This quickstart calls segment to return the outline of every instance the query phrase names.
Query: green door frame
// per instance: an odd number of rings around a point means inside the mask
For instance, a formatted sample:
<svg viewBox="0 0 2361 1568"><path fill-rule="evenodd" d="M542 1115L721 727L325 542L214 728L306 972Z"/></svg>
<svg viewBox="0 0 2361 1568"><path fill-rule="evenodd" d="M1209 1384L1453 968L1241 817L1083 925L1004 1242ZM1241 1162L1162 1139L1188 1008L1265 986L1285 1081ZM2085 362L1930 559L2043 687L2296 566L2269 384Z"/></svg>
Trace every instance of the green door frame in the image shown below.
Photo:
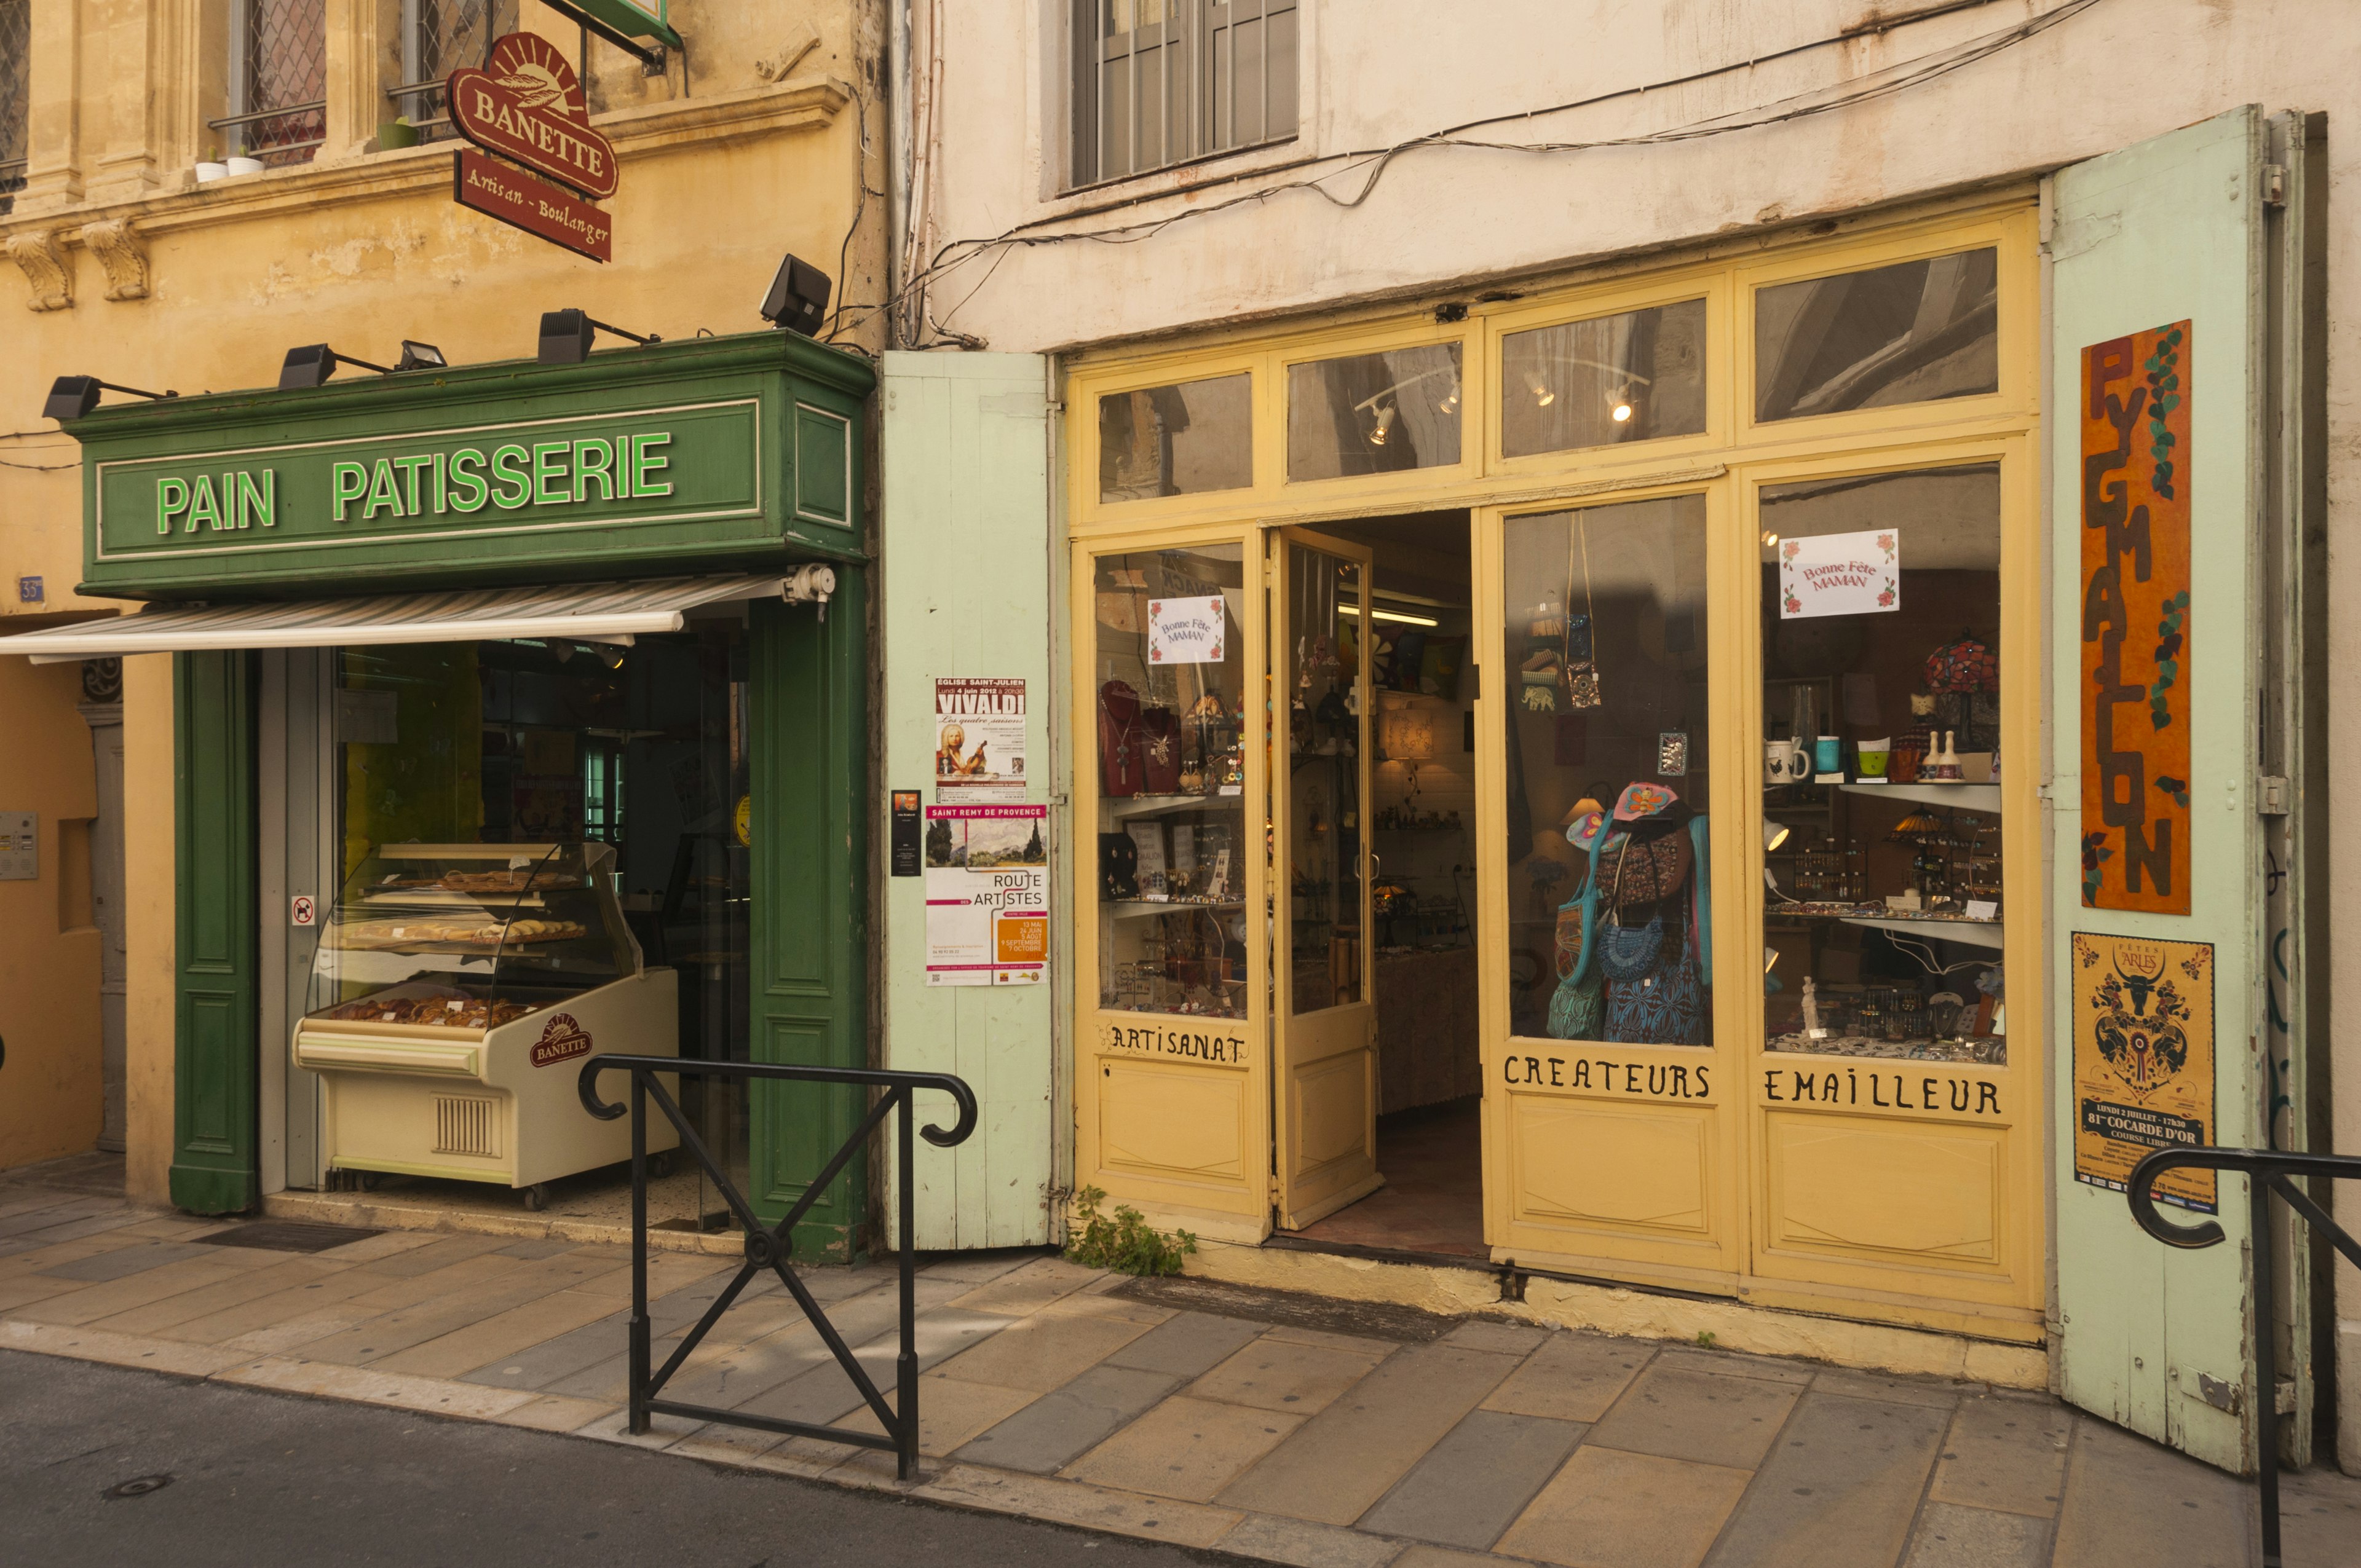
<svg viewBox="0 0 2361 1568"><path fill-rule="evenodd" d="M183 1210L208 1214L244 1212L258 1204L258 935L254 695L250 657L235 651L174 654L176 949L174 1154L168 1182L171 1201Z"/></svg>
<svg viewBox="0 0 2361 1568"><path fill-rule="evenodd" d="M822 612L768 600L754 606L750 834L752 854L751 1055L755 1061L853 1067L870 1066L867 1035L867 585L864 568L840 565L836 595ZM752 1105L751 1198L759 1216L775 1224L868 1109L866 1091L774 1081L755 1084ZM856 1157L795 1230L794 1255L817 1261L851 1262L869 1246L870 1160Z"/></svg>

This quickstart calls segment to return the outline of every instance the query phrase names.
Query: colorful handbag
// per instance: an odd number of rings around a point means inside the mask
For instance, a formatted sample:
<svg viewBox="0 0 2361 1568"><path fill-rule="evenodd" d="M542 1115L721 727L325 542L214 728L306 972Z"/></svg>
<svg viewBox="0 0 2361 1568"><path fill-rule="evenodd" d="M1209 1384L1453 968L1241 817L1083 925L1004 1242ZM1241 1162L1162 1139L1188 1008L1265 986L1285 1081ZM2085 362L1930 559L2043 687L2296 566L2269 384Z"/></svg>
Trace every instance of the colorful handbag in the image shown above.
<svg viewBox="0 0 2361 1568"><path fill-rule="evenodd" d="M1620 1044L1691 1045L1703 1043L1705 1025L1704 995L1697 967L1684 944L1680 949L1669 953L1658 970L1630 981L1619 981L1609 986L1606 1038Z"/></svg>
<svg viewBox="0 0 2361 1568"><path fill-rule="evenodd" d="M1098 741L1102 766L1104 795L1110 798L1130 798L1140 793L1144 763L1139 700L1136 692L1123 680L1109 680L1100 688L1097 718Z"/></svg>
<svg viewBox="0 0 2361 1568"><path fill-rule="evenodd" d="M1617 910L1658 902L1677 894L1689 875L1692 853L1688 836L1676 832L1636 843L1627 837L1608 851L1601 871L1610 889L1609 905Z"/></svg>
<svg viewBox="0 0 2361 1568"><path fill-rule="evenodd" d="M1598 950L1599 966L1606 978L1621 985L1642 981L1656 968L1663 950L1664 928L1661 911L1642 927L1624 926L1618 921L1609 925L1601 931Z"/></svg>
<svg viewBox="0 0 2361 1568"><path fill-rule="evenodd" d="M1550 1002L1546 1027L1550 1037L1562 1040L1594 1040L1600 1037L1604 1019L1605 982L1595 974L1587 981L1577 981L1570 977L1561 980Z"/></svg>

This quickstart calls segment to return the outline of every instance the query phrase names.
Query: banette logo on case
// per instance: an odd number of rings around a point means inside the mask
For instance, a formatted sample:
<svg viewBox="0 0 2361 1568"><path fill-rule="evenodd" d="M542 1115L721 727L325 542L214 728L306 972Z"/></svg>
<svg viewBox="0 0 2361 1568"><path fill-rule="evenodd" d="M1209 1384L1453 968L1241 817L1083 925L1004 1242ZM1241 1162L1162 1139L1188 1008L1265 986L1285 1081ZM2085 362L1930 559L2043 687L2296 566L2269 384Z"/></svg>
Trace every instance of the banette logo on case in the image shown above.
<svg viewBox="0 0 2361 1568"><path fill-rule="evenodd" d="M556 1014L549 1019L539 1040L532 1047L529 1058L533 1067L541 1068L589 1054L593 1047L592 1038L569 1014Z"/></svg>

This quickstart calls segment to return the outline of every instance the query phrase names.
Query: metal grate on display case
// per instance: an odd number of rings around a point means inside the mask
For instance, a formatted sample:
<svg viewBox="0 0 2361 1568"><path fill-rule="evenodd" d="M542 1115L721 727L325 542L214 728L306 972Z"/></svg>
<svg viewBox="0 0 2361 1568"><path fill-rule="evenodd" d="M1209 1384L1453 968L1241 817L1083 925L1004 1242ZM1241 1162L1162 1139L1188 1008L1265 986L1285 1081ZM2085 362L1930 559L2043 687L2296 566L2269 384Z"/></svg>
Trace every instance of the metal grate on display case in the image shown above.
<svg viewBox="0 0 2361 1568"><path fill-rule="evenodd" d="M436 1095L434 1100L436 1129L434 1153L498 1157L500 1152L498 1144L498 1102L477 1096Z"/></svg>

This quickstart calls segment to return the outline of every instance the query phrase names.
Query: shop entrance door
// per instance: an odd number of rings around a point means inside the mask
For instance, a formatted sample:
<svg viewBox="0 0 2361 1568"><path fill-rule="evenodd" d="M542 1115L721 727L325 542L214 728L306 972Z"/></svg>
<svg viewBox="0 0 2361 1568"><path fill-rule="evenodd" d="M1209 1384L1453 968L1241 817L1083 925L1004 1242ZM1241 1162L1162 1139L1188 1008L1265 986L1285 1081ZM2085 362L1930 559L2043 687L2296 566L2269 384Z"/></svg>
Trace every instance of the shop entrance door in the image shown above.
<svg viewBox="0 0 2361 1568"><path fill-rule="evenodd" d="M2055 179L2052 305L2053 626L2055 942L2058 1307L2065 1322L2060 1392L2073 1403L2235 1473L2254 1466L2256 1400L2279 1400L2289 1460L2303 1463L2312 1423L2308 1275L2302 1248L2250 1234L2244 1179L2227 1175L2167 1186L2159 1196L2219 1224L2226 1243L2194 1252L2162 1247L2132 1224L2121 1179L2160 1132L2195 1143L2301 1149L2308 1131L2303 1053L2304 746L2300 710L2304 603L2290 563L2307 500L2301 459L2306 269L2303 121L2247 106L2061 171ZM2114 1020L2172 995L2179 1058L2129 1069ZM2275 1253L2281 1321L2257 1328L2246 1314L2249 1268ZM2286 1381L2268 1392L2250 1386L2255 1332L2275 1332Z"/></svg>
<svg viewBox="0 0 2361 1568"><path fill-rule="evenodd" d="M1377 1024L1370 981L1370 819L1367 809L1371 756L1369 636L1371 556L1364 546L1291 528L1268 541L1274 637L1270 644L1273 948L1276 992L1273 1073L1276 1198L1280 1226L1297 1230L1373 1191L1384 1179L1376 1168Z"/></svg>

